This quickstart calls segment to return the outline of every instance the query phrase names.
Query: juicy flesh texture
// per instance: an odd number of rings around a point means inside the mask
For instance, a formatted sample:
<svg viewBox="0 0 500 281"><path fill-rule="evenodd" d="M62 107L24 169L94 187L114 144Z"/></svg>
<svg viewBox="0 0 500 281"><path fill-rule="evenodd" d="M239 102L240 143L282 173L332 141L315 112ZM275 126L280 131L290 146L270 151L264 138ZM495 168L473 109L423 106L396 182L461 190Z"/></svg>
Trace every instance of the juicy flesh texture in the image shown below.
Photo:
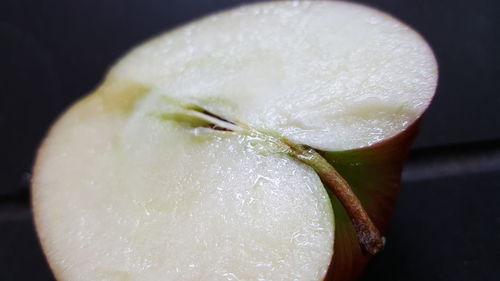
<svg viewBox="0 0 500 281"><path fill-rule="evenodd" d="M341 150L366 146L387 138L403 130L423 112L432 97L436 81L436 66L431 51L422 39L409 28L380 12L353 4L317 1L313 2L277 2L248 6L206 18L159 37L135 49L117 64L94 94L73 106L53 127L38 154L33 178L33 203L37 228L45 252L59 280L322 280L333 255L334 220L329 198L320 180L312 169L272 150L258 140L232 133L194 127L179 120L162 118L162 114L180 111L178 102L198 105L229 120L244 122L257 129L323 150Z"/></svg>
<svg viewBox="0 0 500 281"><path fill-rule="evenodd" d="M246 138L227 133L215 134L209 130L194 133L189 129L170 124L148 113L152 105L147 101L130 116L118 116L102 111L104 99L98 94L77 105L56 125L40 151L34 181L34 205L38 230L46 254L56 275L61 280L320 280L327 270L333 247L333 215L328 197L319 179L310 168L283 156L256 152L253 143Z"/></svg>
<svg viewBox="0 0 500 281"><path fill-rule="evenodd" d="M245 121L262 130L274 132L293 141L327 151L346 150L370 145L399 133L416 120L427 107L434 93L437 77L437 67L431 50L420 36L405 25L385 14L369 8L344 2L319 2L274 3L255 5L208 17L154 39L135 49L111 71L109 78L133 80L153 87L155 93L190 100L228 119Z"/></svg>

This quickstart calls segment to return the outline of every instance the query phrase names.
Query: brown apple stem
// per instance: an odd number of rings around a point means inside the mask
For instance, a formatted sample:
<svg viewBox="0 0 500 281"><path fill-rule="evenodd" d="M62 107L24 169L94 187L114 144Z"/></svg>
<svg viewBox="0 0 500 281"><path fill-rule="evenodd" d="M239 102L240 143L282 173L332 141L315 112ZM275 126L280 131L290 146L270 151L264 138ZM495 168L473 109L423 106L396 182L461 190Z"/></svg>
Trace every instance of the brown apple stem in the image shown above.
<svg viewBox="0 0 500 281"><path fill-rule="evenodd" d="M276 149L298 160L314 169L321 179L330 189L339 200L344 207L352 221L357 237L362 249L366 252L373 255L380 251L384 246L385 240L364 209L361 203L350 187L348 183L335 169L332 165L315 150L310 147L293 143L284 138L272 136L258 131L247 125L240 122L233 122L219 116L201 108L192 109L188 108L182 113L188 116L206 121L205 127L212 128L216 130L228 131L240 134L249 135L274 144Z"/></svg>
<svg viewBox="0 0 500 281"><path fill-rule="evenodd" d="M339 200L344 207L351 219L357 235L358 240L363 250L373 255L380 251L384 247L385 239L381 234L370 218L357 197L354 193L346 180L337 172L333 166L316 151L314 149L300 145L298 145L285 141L292 151L291 156L295 158L314 169L318 174L322 180L330 189Z"/></svg>

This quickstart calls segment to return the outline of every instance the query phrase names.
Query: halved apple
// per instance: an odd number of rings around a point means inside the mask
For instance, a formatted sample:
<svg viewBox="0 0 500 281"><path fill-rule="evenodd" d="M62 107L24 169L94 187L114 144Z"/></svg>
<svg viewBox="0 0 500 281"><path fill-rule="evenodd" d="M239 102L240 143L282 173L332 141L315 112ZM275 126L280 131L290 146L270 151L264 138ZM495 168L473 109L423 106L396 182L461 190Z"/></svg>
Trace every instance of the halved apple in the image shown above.
<svg viewBox="0 0 500 281"><path fill-rule="evenodd" d="M38 152L33 177L33 204L36 226L45 253L56 277L61 281L102 280L349 280L357 276L369 257L362 252L375 253L384 245L380 232L386 227L397 190L402 163L414 135L417 121L432 100L437 80L437 67L431 49L416 32L390 16L374 9L350 3L325 1L289 2L280 1L245 6L207 17L160 36L134 49L115 65L97 90L71 107L53 126Z"/></svg>

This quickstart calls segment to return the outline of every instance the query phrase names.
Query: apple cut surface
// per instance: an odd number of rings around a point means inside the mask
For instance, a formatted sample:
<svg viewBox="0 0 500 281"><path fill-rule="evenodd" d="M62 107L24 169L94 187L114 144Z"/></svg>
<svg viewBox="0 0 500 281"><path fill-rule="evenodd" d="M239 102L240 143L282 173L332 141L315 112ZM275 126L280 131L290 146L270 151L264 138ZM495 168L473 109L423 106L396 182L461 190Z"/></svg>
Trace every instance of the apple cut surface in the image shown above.
<svg viewBox="0 0 500 281"><path fill-rule="evenodd" d="M156 93L191 101L229 120L240 120L262 130L275 132L293 141L326 151L352 149L370 145L395 135L406 128L421 115L432 99L436 85L437 69L432 51L417 33L388 15L367 7L345 2L311 1L258 4L211 16L156 38L133 50L110 71L109 79L136 81L154 88Z"/></svg>
<svg viewBox="0 0 500 281"><path fill-rule="evenodd" d="M37 229L44 251L57 278L62 281L97 280L323 280L328 271L349 281L365 262L343 209L334 197L332 201L315 169L287 155L285 144L290 143L315 148L347 179L378 227L384 228L396 193L402 159L412 139L398 137L404 130L409 131L429 104L436 86L437 68L432 52L419 35L403 24L379 11L351 3L314 1L310 2L270 2L241 7L205 18L155 38L133 50L116 64L96 91L73 106L56 122L40 148L35 165L33 181L33 205ZM399 144L397 150L387 144Z"/></svg>
<svg viewBox="0 0 500 281"><path fill-rule="evenodd" d="M331 258L333 243L333 216L330 201L318 177L309 167L282 156L256 153L251 142L244 137L213 134L210 130L198 132L196 136L179 127L147 114L151 108L147 104L126 118L113 115L101 110L102 100L98 95L76 105L52 131L41 151L36 171L34 203L40 237L55 273L62 280L320 280L325 273Z"/></svg>

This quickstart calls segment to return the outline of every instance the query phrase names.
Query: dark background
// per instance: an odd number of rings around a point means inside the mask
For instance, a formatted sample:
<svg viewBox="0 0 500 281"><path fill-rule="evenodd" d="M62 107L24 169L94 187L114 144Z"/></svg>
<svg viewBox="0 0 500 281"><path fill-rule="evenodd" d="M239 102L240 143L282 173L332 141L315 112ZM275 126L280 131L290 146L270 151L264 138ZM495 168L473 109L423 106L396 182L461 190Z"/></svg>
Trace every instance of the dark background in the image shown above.
<svg viewBox="0 0 500 281"><path fill-rule="evenodd" d="M389 12L418 30L428 41L435 51L440 66L440 80L435 100L424 117L422 129L404 172L400 198L388 236L387 248L369 266L362 280L499 280L500 270L500 19L500 5L495 1L478 1L452 0L430 1L375 0L360 1ZM29 202L29 177L35 150L49 126L66 107L98 84L109 66L129 48L154 35L208 13L252 1L224 0L144 0L130 1L82 0L1 0L0 8L0 280L54 280L43 257L33 228Z"/></svg>

